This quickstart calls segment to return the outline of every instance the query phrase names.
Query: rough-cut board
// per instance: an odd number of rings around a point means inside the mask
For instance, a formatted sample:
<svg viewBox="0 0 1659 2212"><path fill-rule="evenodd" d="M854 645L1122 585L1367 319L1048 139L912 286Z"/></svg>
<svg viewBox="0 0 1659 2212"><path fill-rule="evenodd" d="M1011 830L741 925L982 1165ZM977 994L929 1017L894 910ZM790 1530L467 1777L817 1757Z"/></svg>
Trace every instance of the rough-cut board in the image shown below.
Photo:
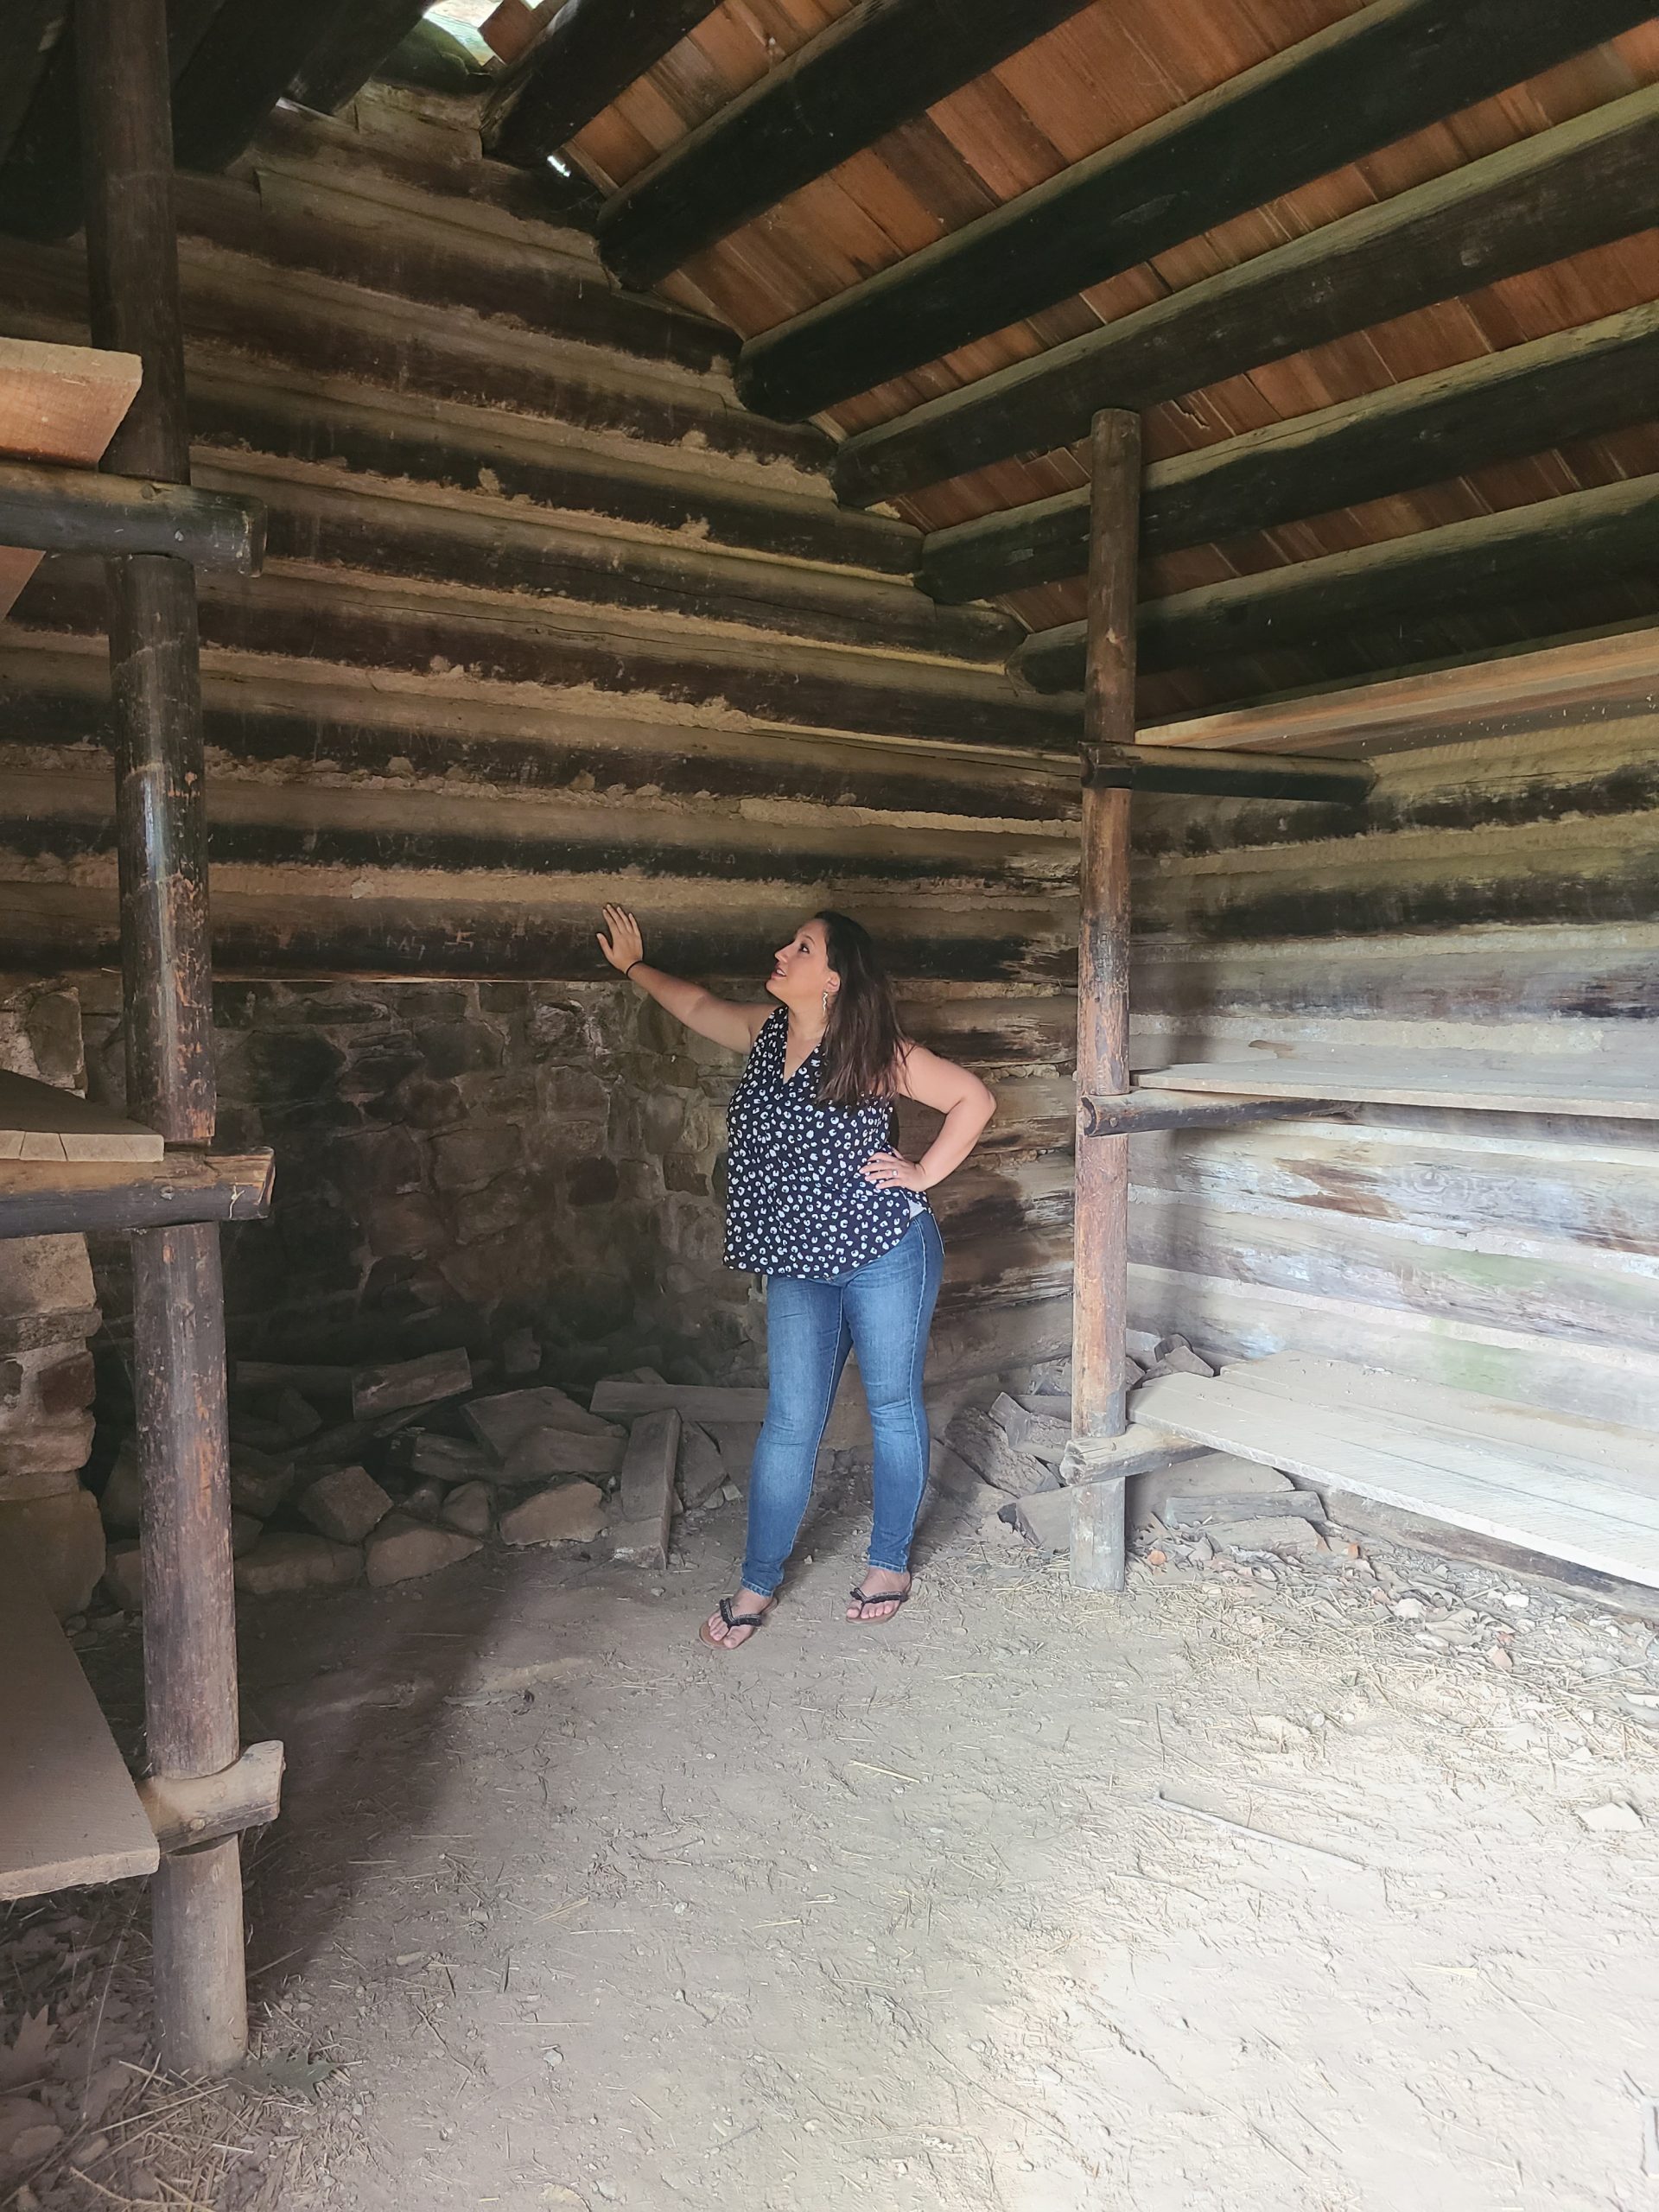
<svg viewBox="0 0 1659 2212"><path fill-rule="evenodd" d="M0 337L0 454L18 459L86 466L97 463L138 390L143 366L137 355ZM41 557L35 552L0 546L0 620L6 615Z"/></svg>
<svg viewBox="0 0 1659 2212"><path fill-rule="evenodd" d="M1147 1384L1136 1395L1132 1417L1289 1474L1649 1586L1659 1587L1659 1434L1649 1438L1644 1459L1616 1474L1575 1453L1568 1439L1579 1425L1518 1406L1503 1408L1490 1437L1479 1427L1491 1402L1452 1390L1397 1382L1395 1397L1409 1413L1363 1402L1337 1406L1240 1384L1235 1368L1212 1380L1177 1375ZM1588 1446L1606 1437L1605 1424L1585 1424ZM1317 1363L1327 1396L1335 1363Z"/></svg>
<svg viewBox="0 0 1659 2212"><path fill-rule="evenodd" d="M0 1899L41 1895L67 1885L112 1880L153 1872L160 1863L156 1840L102 1712L45 1598L0 1558L0 1678L7 1688L0 1719Z"/></svg>
<svg viewBox="0 0 1659 2212"><path fill-rule="evenodd" d="M1351 1103L1376 1103L1659 1121L1659 1092L1640 1077L1622 1080L1611 1067L1587 1073L1559 1058L1526 1063L1448 1055L1402 1054L1360 1060L1313 1058L1190 1064L1140 1072L1140 1089L1271 1098L1303 1098Z"/></svg>
<svg viewBox="0 0 1659 2212"><path fill-rule="evenodd" d="M160 1161L165 1154L164 1138L54 1085L0 1071L0 1162Z"/></svg>

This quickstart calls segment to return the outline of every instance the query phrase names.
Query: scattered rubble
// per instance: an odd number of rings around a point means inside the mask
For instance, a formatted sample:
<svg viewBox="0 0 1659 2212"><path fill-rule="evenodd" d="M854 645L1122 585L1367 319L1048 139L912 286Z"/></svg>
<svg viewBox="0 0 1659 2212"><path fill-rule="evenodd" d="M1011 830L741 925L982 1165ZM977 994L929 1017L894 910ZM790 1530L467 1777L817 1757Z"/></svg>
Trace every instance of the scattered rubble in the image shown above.
<svg viewBox="0 0 1659 2212"><path fill-rule="evenodd" d="M474 1554L480 1548L478 1540L455 1531L435 1528L396 1511L383 1520L369 1538L364 1551L367 1582L378 1587L431 1573Z"/></svg>
<svg viewBox="0 0 1659 2212"><path fill-rule="evenodd" d="M553 1487L530 1497L502 1516L499 1531L504 1541L514 1546L593 1541L604 1529L606 1511L603 1494L594 1484L579 1480Z"/></svg>
<svg viewBox="0 0 1659 2212"><path fill-rule="evenodd" d="M359 1464L335 1470L316 1480L297 1497L297 1510L319 1533L340 1543L359 1544L392 1509L393 1500Z"/></svg>

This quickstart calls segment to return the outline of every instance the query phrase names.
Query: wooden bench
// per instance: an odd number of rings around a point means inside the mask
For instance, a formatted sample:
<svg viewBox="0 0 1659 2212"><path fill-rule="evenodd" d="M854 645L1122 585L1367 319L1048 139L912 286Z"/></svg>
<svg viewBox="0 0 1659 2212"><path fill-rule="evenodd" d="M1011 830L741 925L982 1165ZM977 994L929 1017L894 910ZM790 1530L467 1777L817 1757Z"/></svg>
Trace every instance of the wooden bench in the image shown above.
<svg viewBox="0 0 1659 2212"><path fill-rule="evenodd" d="M1226 1367L1215 1379L1172 1375L1145 1384L1131 1401L1132 1422L1268 1465L1320 1488L1344 1491L1649 1587L1659 1588L1659 1433L1587 1419L1330 1360L1282 1353Z"/></svg>
<svg viewBox="0 0 1659 2212"><path fill-rule="evenodd" d="M0 1898L17 1899L79 1884L101 1883L154 1872L161 1858L156 1836L97 1700L61 1628L42 1595L29 1584L15 1565L0 1556L0 1681L5 1687L0 1710Z"/></svg>

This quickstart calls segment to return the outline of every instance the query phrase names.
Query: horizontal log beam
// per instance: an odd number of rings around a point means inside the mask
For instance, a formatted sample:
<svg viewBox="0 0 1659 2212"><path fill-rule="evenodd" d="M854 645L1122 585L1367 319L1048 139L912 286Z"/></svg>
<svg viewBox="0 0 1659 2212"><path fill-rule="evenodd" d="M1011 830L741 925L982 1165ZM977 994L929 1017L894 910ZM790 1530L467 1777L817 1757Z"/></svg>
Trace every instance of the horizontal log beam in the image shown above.
<svg viewBox="0 0 1659 2212"><path fill-rule="evenodd" d="M430 0L353 0L353 4L339 11L332 26L301 60L289 88L291 98L314 109L332 114L345 106L376 73L385 60L424 18Z"/></svg>
<svg viewBox="0 0 1659 2212"><path fill-rule="evenodd" d="M1127 790L1178 796L1319 802L1357 805L1363 803L1375 784L1375 771L1368 760L1319 760L1303 755L1277 760L1264 753L1235 753L1137 744L1090 748L1085 754L1084 788Z"/></svg>
<svg viewBox="0 0 1659 2212"><path fill-rule="evenodd" d="M750 340L739 361L738 390L746 404L789 419L815 413L1048 308L1630 28L1650 13L1651 0L1603 0L1567 10L1556 0L1371 0L1373 3L1176 109L887 270Z"/></svg>
<svg viewBox="0 0 1659 2212"><path fill-rule="evenodd" d="M643 289L685 262L688 258L1020 50L1086 5L1086 0L860 0L848 13L674 145L603 205L595 229L601 257L623 282Z"/></svg>
<svg viewBox="0 0 1659 2212"><path fill-rule="evenodd" d="M1563 582L1615 576L1659 556L1659 474L1616 483L1142 603L1137 632L1141 668L1160 670L1334 637L1403 615L1471 610L1560 592ZM1041 693L1071 693L1082 682L1084 642L1082 622L1031 633L1010 664Z"/></svg>
<svg viewBox="0 0 1659 2212"><path fill-rule="evenodd" d="M718 0L564 0L532 45L508 73L484 111L484 143L503 161L532 164L565 144L714 10Z"/></svg>
<svg viewBox="0 0 1659 2212"><path fill-rule="evenodd" d="M162 1853L177 1852L271 1822L278 1816L285 1752L280 1741L268 1740L248 1746L231 1767L202 1777L149 1777L138 1783L138 1794Z"/></svg>
<svg viewBox="0 0 1659 2212"><path fill-rule="evenodd" d="M261 0L223 0L173 86L174 153L180 167L212 172L222 169L245 153L289 86L335 35L344 21L357 13L357 0L288 0L281 6L265 6Z"/></svg>
<svg viewBox="0 0 1659 2212"><path fill-rule="evenodd" d="M1079 1134L1084 1136L1113 1136L1242 1126L1259 1122L1342 1116L1352 1109L1317 1101L1273 1099L1228 1099L1185 1103L1132 1091L1120 1096L1084 1095L1079 1103Z"/></svg>
<svg viewBox="0 0 1659 2212"><path fill-rule="evenodd" d="M1659 87L1648 87L1349 216L844 442L831 470L841 497L860 505L1019 454L1046 452L1079 438L1101 407L1142 410L1292 353L1628 234L1659 220Z"/></svg>
<svg viewBox="0 0 1659 2212"><path fill-rule="evenodd" d="M202 1222L243 1221L264 1217L270 1210L274 1170L269 1150L238 1155L202 1155L180 1152L157 1162L10 1163L0 1164L0 1237L120 1232Z"/></svg>
<svg viewBox="0 0 1659 2212"><path fill-rule="evenodd" d="M1306 414L1151 466L1143 479L1141 537L1143 551L1157 552L1217 541L1447 480L1493 462L1621 428L1651 416L1659 384L1659 305L1648 304ZM917 580L933 597L953 603L1082 575L1087 567L1089 491L1086 486L929 534Z"/></svg>
<svg viewBox="0 0 1659 2212"><path fill-rule="evenodd" d="M257 575L263 562L266 513L259 501L180 486L98 474L92 470L33 466L0 461L0 544L59 553L93 554L107 557L156 553L190 562L198 568Z"/></svg>

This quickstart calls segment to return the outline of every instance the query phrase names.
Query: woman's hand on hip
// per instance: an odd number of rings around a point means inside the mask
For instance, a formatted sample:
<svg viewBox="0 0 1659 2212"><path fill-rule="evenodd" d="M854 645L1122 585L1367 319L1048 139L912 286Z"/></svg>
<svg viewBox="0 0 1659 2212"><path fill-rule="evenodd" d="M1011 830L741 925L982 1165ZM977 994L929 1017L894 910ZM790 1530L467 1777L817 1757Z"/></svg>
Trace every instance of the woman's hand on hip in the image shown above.
<svg viewBox="0 0 1659 2212"><path fill-rule="evenodd" d="M929 1187L928 1179L919 1165L906 1159L896 1152L889 1150L877 1154L866 1162L861 1171L865 1179L879 1187L902 1189L921 1193Z"/></svg>
<svg viewBox="0 0 1659 2212"><path fill-rule="evenodd" d="M598 933L597 942L607 963L625 974L631 966L643 959L643 940L639 927L632 913L617 906L607 904L601 911L607 929Z"/></svg>

